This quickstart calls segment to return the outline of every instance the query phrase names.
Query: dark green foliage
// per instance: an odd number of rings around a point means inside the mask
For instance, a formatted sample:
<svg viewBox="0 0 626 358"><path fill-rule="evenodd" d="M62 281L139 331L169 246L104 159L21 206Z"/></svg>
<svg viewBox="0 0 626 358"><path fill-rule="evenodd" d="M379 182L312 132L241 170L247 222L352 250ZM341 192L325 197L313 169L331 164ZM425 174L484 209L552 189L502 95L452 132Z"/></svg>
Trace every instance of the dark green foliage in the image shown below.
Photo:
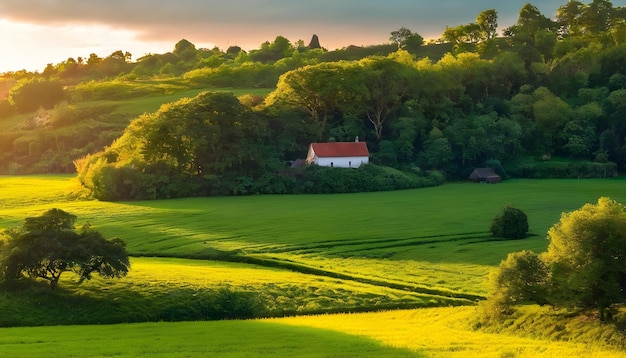
<svg viewBox="0 0 626 358"><path fill-rule="evenodd" d="M286 38L278 35L272 43L266 42L261 45L260 49L251 51L249 55L251 60L255 62L259 62L263 63L274 62L288 56L292 54L295 49L291 43Z"/></svg>
<svg viewBox="0 0 626 358"><path fill-rule="evenodd" d="M81 281L91 279L93 273L110 278L125 276L130 266L129 258L126 252L124 242L119 239L107 240L98 232L90 229L88 224L77 233L74 228L75 216L59 209L50 209L41 216L26 218L23 224L16 228L7 230L4 234L6 240L0 248L0 277L4 280L9 281L18 280L24 273L32 278L39 278L49 281L51 289L55 289L58 285L61 274L68 271L74 272L79 276Z"/></svg>
<svg viewBox="0 0 626 358"><path fill-rule="evenodd" d="M491 225L490 230L494 236L507 239L521 239L526 237L529 228L527 215L522 210L507 206L500 211L494 218Z"/></svg>
<svg viewBox="0 0 626 358"><path fill-rule="evenodd" d="M367 192L409 189L440 185L445 178L436 172L428 172L423 175L402 172L396 169L369 164L361 166L357 169L351 168L334 168L311 165L294 174L297 179L293 193L311 193L321 194Z"/></svg>
<svg viewBox="0 0 626 358"><path fill-rule="evenodd" d="M609 178L617 175L617 165L612 162L569 161L562 161L556 160L542 161L531 158L529 159L522 159L509 162L506 166L506 170L511 176L519 178L532 178L536 179L547 178L570 178L574 179L593 178Z"/></svg>
<svg viewBox="0 0 626 358"><path fill-rule="evenodd" d="M266 307L272 304L269 297L260 298L258 292L242 291L226 287L214 289L204 289L172 288L154 295L124 290L117 295L103 299L89 295L77 295L62 287L54 291L37 283L29 282L3 283L0 293L0 301L11 310L0 317L0 327L85 324L110 324L136 322L181 321L240 319L265 318L268 314ZM280 312L273 312L272 315L280 315Z"/></svg>
<svg viewBox="0 0 626 358"><path fill-rule="evenodd" d="M95 197L104 200L118 200L164 198L192 196L252 194L246 183L264 174L265 166L273 162L271 156L264 156L267 151L263 143L267 143L267 121L242 105L232 94L204 92L192 99L185 99L161 108L157 113L146 115L135 120L120 139L108 150L97 155L85 158L77 162L79 178Z"/></svg>
<svg viewBox="0 0 626 358"><path fill-rule="evenodd" d="M228 288L222 288L214 291L200 292L186 292L182 290L176 295L179 297L166 301L166 306L159 312L154 312L150 320L167 321L213 320L238 319L248 319L264 317L264 309L263 304L257 295L253 292L234 291Z"/></svg>
<svg viewBox="0 0 626 358"><path fill-rule="evenodd" d="M25 79L18 82L10 91L8 99L12 106L14 106L19 113L27 113L35 111L40 108L49 109L64 99L64 92L62 84L59 80L53 80L32 78L34 79Z"/></svg>

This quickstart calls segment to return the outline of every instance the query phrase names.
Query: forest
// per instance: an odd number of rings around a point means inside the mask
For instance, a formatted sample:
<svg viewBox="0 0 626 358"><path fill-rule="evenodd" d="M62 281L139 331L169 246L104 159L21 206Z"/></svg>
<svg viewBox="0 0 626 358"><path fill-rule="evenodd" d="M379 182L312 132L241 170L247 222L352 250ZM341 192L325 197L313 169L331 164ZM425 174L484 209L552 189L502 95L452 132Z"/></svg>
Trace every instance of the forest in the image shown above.
<svg viewBox="0 0 626 358"><path fill-rule="evenodd" d="M417 33L403 27L390 33L389 43L329 51L322 47L323 40L314 35L308 45L301 39L293 43L280 35L248 52L234 45L225 50L199 48L185 39L178 42L170 53L147 55L132 61L132 54L120 50L103 59L94 54L48 65L42 73L19 71L0 74L0 174L77 173L81 183L94 197L109 200L142 199L208 195L371 191L436 185L446 180L464 180L475 167L491 167L503 177L546 178L586 178L615 176L626 164L626 7L614 7L609 0L593 0L588 4L571 0L560 7L555 18L545 17L534 5L526 4L520 10L516 23L499 32L497 12L491 8L478 14L474 23L448 26L439 39L427 42ZM357 170L329 170L325 168L291 168L287 163L304 157L311 142L352 141L357 137L368 144L373 164Z"/></svg>

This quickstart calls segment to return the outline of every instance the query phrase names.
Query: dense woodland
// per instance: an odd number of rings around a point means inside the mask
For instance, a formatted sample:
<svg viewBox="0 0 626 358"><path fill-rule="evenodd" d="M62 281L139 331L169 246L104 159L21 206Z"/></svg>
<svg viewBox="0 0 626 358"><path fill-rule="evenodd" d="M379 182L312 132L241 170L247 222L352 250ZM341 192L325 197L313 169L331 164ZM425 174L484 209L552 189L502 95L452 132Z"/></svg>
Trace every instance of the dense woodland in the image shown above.
<svg viewBox="0 0 626 358"><path fill-rule="evenodd" d="M199 49L186 40L179 41L171 53L147 55L132 62L132 54L118 50L104 59L94 55L48 65L42 73L17 72L5 73L0 81L0 173L77 173L81 182L95 197L111 200L206 195L229 195L265 193L364 191L436 185L445 179L464 179L476 167L490 166L506 177L604 177L614 175L626 165L626 9L605 0L595 0L587 4L570 0L559 8L555 19L549 19L529 3L520 9L517 23L498 32L497 13L488 9L477 15L475 23L447 27L439 40L426 43L419 34L405 28L391 32L390 43L366 47L350 47L327 52L315 35L307 46L302 39L294 43L281 36L247 53L235 45L227 49ZM317 141L353 141L356 136L368 143L374 165L357 170L328 170L324 168L290 169L285 163L305 156L308 144ZM121 105L145 98L165 98L188 91L194 95L164 104L159 110L143 114L120 110ZM267 89L267 95L249 94L238 97L222 89Z"/></svg>

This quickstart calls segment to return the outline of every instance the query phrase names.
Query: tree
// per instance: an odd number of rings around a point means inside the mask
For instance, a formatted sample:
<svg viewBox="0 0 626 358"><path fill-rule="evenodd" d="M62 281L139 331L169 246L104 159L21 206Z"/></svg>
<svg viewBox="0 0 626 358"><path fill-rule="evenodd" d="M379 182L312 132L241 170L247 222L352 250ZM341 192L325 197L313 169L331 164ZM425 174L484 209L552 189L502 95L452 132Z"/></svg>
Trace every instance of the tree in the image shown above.
<svg viewBox="0 0 626 358"><path fill-rule="evenodd" d="M497 270L492 273L490 277L490 282L493 287L493 291L501 294L507 305L527 302L546 303L545 283L547 275L547 267L535 252L527 250L519 252L515 252L508 254L507 258L501 262Z"/></svg>
<svg viewBox="0 0 626 358"><path fill-rule="evenodd" d="M508 206L500 210L502 211L493 218L490 230L494 236L510 239L521 239L526 237L529 228L527 216L522 210Z"/></svg>
<svg viewBox="0 0 626 358"><path fill-rule="evenodd" d="M613 14L614 10L611 2L607 0L593 0L590 4L583 6L582 11L578 20L584 35L589 36L601 36L607 32L607 30L611 27L613 19Z"/></svg>
<svg viewBox="0 0 626 358"><path fill-rule="evenodd" d="M537 7L527 3L521 8L516 24L504 30L504 35L508 37L513 48L525 61L528 68L532 62L536 62L542 60L541 55L545 55L548 50L544 47L549 43L548 38L552 35L556 40L556 31L551 31L557 26L550 19L541 14Z"/></svg>
<svg viewBox="0 0 626 358"><path fill-rule="evenodd" d="M574 0L570 0L565 4L558 8L557 11L556 21L559 27L559 32L560 36L564 37L577 35L581 33L580 24L580 19L583 9L585 6L582 2Z"/></svg>
<svg viewBox="0 0 626 358"><path fill-rule="evenodd" d="M557 140L559 134L571 116L572 111L568 103L555 95L548 89L543 86L534 91L533 96L534 101L533 106L533 114L537 130L536 137L542 140L542 145L546 152L552 152L557 146Z"/></svg>
<svg viewBox="0 0 626 358"><path fill-rule="evenodd" d="M50 209L40 216L26 218L19 227L5 231L3 235L6 241L0 248L0 273L6 281L16 279L25 274L32 278L39 278L48 280L52 289L56 288L61 275L65 272L71 271L79 275L80 281L91 279L93 273L110 278L125 276L130 268L130 263L125 247L125 243L121 239L106 240L100 233L89 228L88 224L83 226L77 233L74 227L76 216L59 209Z"/></svg>
<svg viewBox="0 0 626 358"><path fill-rule="evenodd" d="M104 151L75 161L80 183L90 190L92 195L101 200L123 200L165 198L207 195L221 195L242 193L241 189L235 189L237 180L253 181L264 173L276 154L269 149L267 120L243 105L232 93L220 92L203 92L192 98L187 98L162 106L157 112L140 116L130 124L120 138Z"/></svg>
<svg viewBox="0 0 626 358"><path fill-rule="evenodd" d="M423 167L441 170L447 169L451 160L453 159L453 155L449 140L445 137L439 128L435 127L430 132L428 138L424 144L424 150L418 154L418 163Z"/></svg>
<svg viewBox="0 0 626 358"><path fill-rule="evenodd" d="M57 79L38 79L34 78L21 80L10 90L8 98L10 104L16 108L19 113L26 113L35 111L41 107L45 109L51 109L64 98L65 94L61 82Z"/></svg>
<svg viewBox="0 0 626 358"><path fill-rule="evenodd" d="M378 141L380 141L382 137L385 122L389 119L390 115L402 105L408 99L413 84L417 78L417 73L411 68L388 58L368 58L360 61L362 91L357 102L365 114L368 120L374 127L375 134Z"/></svg>
<svg viewBox="0 0 626 358"><path fill-rule="evenodd" d="M550 269L551 303L586 308L598 308L601 321L606 318L606 309L616 303L623 303L626 299L626 207L621 204L606 197L601 197L596 204L586 204L578 210L562 214L561 219L548 231L549 247L540 257Z"/></svg>
<svg viewBox="0 0 626 358"><path fill-rule="evenodd" d="M501 262L497 269L489 275L490 292L486 300L479 303L480 310L483 318L490 322L498 319L505 315L510 314L512 305L517 304L533 302L543 304L547 303L546 298L546 282L548 275L548 268L538 255L532 251L525 250L521 252L516 252L508 254L507 258Z"/></svg>
<svg viewBox="0 0 626 358"><path fill-rule="evenodd" d="M185 39L183 39L178 42L175 45L173 52L176 55L182 60L186 62L193 61L191 60L196 60L197 54L197 50L194 44Z"/></svg>
<svg viewBox="0 0 626 358"><path fill-rule="evenodd" d="M404 49L414 51L418 49L423 43L424 39L420 34L414 33L410 30L402 26L399 30L392 31L389 40L398 45L398 49Z"/></svg>
<svg viewBox="0 0 626 358"><path fill-rule="evenodd" d="M283 58L288 57L293 53L295 49L288 39L282 36L277 36L274 41L271 43L267 41L263 43L259 49L250 51L250 58L252 61L256 61L264 63L268 63L276 61Z"/></svg>
<svg viewBox="0 0 626 358"><path fill-rule="evenodd" d="M490 9L482 12L476 17L476 22L480 28L482 40L489 40L494 39L497 35L497 21L498 17L495 9Z"/></svg>
<svg viewBox="0 0 626 358"><path fill-rule="evenodd" d="M470 24L460 25L456 27L447 27L442 36L443 40L450 43L454 44L454 49L455 53L460 53L465 52L467 45L465 45L470 43L474 44L479 42L481 38L481 29L479 25L475 23L468 23Z"/></svg>
<svg viewBox="0 0 626 358"><path fill-rule="evenodd" d="M322 63L315 65L310 65L287 72L280 76L276 90L267 97L267 105L282 104L306 108L314 122L319 123L319 130L318 139L324 140L326 135L326 126L330 116L339 111L342 105L352 102L356 96L355 88L361 86L355 79L355 73L358 69L357 65L350 63L337 62L333 63Z"/></svg>
<svg viewBox="0 0 626 358"><path fill-rule="evenodd" d="M403 27L399 29L391 32L390 41L391 41L397 45L399 49L403 47L406 40L413 35L412 31L410 29Z"/></svg>

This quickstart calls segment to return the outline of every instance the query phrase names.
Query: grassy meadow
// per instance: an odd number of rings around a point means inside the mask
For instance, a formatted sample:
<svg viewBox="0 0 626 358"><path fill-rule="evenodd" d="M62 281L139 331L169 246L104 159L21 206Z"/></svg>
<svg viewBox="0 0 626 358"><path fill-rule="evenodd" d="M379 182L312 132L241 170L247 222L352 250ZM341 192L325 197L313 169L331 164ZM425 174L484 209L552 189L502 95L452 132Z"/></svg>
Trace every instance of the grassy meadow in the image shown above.
<svg viewBox="0 0 626 358"><path fill-rule="evenodd" d="M573 329L572 342L563 342L561 336L516 336L511 332L485 332L475 326L475 301L487 293L486 276L509 252L527 249L542 251L547 246L546 231L558 220L562 212L574 210L605 195L626 203L625 180L620 178L597 180L512 180L496 185L454 183L432 188L391 192L348 194L194 198L158 201L110 203L84 199L72 176L0 176L0 229L15 226L25 217L36 216L55 206L78 216L78 226L87 222L107 236L124 239L133 258L130 274L119 280L94 279L78 286L75 276L64 274L55 293L42 284L20 286L14 291L0 292L0 326L64 325L62 330L51 327L0 329L0 353L4 356L55 355L65 351L67 356L199 356L215 354L222 356L338 356L415 356L462 356L478 351L480 356L620 356L611 351L612 341L594 344L576 339L580 327ZM529 217L531 236L525 240L494 241L487 231L492 219L505 204L522 209ZM242 317L292 317L258 321L157 323L75 327L70 325L217 319L225 311L240 313ZM302 314L348 312L352 314L306 316ZM85 342L92 342L95 348L85 354ZM233 337L245 336L246 345ZM218 305L221 312L206 309Z"/></svg>
<svg viewBox="0 0 626 358"><path fill-rule="evenodd" d="M453 357L573 357L616 358L624 356L624 351L610 347L609 342L590 342L583 339L557 340L550 333L558 330L559 324L550 321L543 325L536 320L525 320L528 327L524 334L482 332L470 326L475 314L475 307L456 307L390 311L369 313L304 316L248 321L172 322L143 323L108 325L0 328L0 354L4 357L59 356L70 357L137 357L141 356L160 357L205 357L209 356L230 357ZM598 323L581 322L597 330ZM549 332L542 337L541 331Z"/></svg>

